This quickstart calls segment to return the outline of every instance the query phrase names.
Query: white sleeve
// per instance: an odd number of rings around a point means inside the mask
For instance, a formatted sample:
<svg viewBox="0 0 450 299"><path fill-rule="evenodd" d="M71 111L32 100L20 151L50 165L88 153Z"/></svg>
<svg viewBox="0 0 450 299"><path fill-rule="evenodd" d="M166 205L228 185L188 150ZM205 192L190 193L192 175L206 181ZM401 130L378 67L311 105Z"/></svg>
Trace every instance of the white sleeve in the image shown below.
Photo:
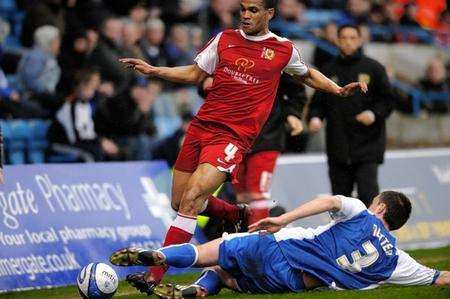
<svg viewBox="0 0 450 299"><path fill-rule="evenodd" d="M218 46L218 43L222 33L218 33L213 39L209 41L205 48L201 50L201 52L196 56L194 60L201 69L206 72L210 75L213 74L216 68L218 60L218 54L217 50Z"/></svg>
<svg viewBox="0 0 450 299"><path fill-rule="evenodd" d="M337 221L349 219L363 211L367 209L363 202L358 199L354 198L347 197L340 195L336 195L337 198L340 199L341 203L341 209L338 211L334 212L330 211L330 216L333 220Z"/></svg>
<svg viewBox="0 0 450 299"><path fill-rule="evenodd" d="M293 45L292 53L291 56L290 60L283 70L283 72L285 72L291 75L299 75L301 76L306 74L308 70L308 68L304 62L297 48Z"/></svg>
<svg viewBox="0 0 450 299"><path fill-rule="evenodd" d="M405 252L401 250L397 249L398 259L397 266L392 274L390 278L383 282L384 283L402 285L429 285L433 284L438 277L440 273L439 271L429 268L420 264L411 257Z"/></svg>

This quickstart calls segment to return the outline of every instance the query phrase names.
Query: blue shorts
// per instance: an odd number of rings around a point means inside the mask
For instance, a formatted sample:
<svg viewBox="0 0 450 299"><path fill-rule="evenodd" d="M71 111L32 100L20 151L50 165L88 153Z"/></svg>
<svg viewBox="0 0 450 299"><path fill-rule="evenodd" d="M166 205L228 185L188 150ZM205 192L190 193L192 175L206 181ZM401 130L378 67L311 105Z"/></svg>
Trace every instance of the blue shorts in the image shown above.
<svg viewBox="0 0 450 299"><path fill-rule="evenodd" d="M259 293L271 293L300 292L304 290L303 277L302 272L291 267L282 253L277 243L272 235L265 235L242 233L244 234L232 234L225 237L219 248L219 266L233 276L236 280L242 292Z"/></svg>

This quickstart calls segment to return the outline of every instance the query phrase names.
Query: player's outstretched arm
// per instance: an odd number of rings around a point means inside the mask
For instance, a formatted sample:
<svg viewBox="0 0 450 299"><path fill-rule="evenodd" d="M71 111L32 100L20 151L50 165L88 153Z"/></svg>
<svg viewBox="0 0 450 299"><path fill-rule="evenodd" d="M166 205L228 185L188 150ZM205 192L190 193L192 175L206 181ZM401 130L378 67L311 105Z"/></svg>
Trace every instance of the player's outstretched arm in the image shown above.
<svg viewBox="0 0 450 299"><path fill-rule="evenodd" d="M140 59L130 58L123 58L119 60L119 61L125 64L127 68L131 68L143 74L148 76L152 76L160 78L164 80L179 83L198 84L204 80L208 75L208 74L201 69L197 64L175 67L159 67L153 66Z"/></svg>
<svg viewBox="0 0 450 299"><path fill-rule="evenodd" d="M435 284L438 285L449 285L450 283L450 271L441 271L439 277L436 279Z"/></svg>
<svg viewBox="0 0 450 299"><path fill-rule="evenodd" d="M325 92L345 97L353 95L356 91L360 90L361 92L366 93L368 89L366 82L354 82L341 87L328 78L319 71L312 68L309 68L307 73L304 76L294 75L294 78L314 89Z"/></svg>
<svg viewBox="0 0 450 299"><path fill-rule="evenodd" d="M270 233L275 233L288 224L296 220L329 211L339 211L342 206L341 200L335 196L321 196L301 205L297 208L278 217L271 217L263 219L249 226L249 232L252 232L261 230L266 231Z"/></svg>

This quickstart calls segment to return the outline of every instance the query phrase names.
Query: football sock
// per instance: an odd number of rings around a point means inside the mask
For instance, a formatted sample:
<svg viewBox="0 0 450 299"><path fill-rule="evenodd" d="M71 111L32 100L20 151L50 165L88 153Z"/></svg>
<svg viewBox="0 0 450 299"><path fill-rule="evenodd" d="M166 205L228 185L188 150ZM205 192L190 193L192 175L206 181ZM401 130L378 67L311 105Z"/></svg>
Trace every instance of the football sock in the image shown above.
<svg viewBox="0 0 450 299"><path fill-rule="evenodd" d="M207 291L207 295L209 296L218 294L220 292L222 285L219 275L213 270L209 269L209 270L204 271L200 277L195 281L193 285L195 285L199 286L203 288Z"/></svg>
<svg viewBox="0 0 450 299"><path fill-rule="evenodd" d="M223 219L228 222L234 223L240 221L239 212L239 208L235 205L227 202L211 195L207 199L206 209L204 210L204 214L213 217L220 219Z"/></svg>
<svg viewBox="0 0 450 299"><path fill-rule="evenodd" d="M267 199L263 198L261 199L254 200L249 203L251 214L250 212L249 220L249 224L252 224L258 221L267 217L269 217L269 211Z"/></svg>
<svg viewBox="0 0 450 299"><path fill-rule="evenodd" d="M173 245L164 247L158 250L164 255L166 259L166 263L170 266L181 268L185 268L190 267L196 263L198 257L198 253L195 245L188 243L183 244Z"/></svg>
<svg viewBox="0 0 450 299"><path fill-rule="evenodd" d="M167 232L163 246L167 246L175 244L181 244L186 243L190 241L195 231L197 220L194 216L183 215L179 213L175 219ZM149 267L149 279L155 283L159 283L162 279L167 269L166 267L158 266Z"/></svg>

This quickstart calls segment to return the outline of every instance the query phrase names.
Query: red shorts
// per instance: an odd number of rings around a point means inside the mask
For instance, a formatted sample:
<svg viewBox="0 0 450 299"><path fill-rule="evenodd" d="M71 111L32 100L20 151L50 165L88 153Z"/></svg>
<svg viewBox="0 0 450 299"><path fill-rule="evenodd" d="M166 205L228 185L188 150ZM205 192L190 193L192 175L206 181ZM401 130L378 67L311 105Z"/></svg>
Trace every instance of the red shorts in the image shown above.
<svg viewBox="0 0 450 299"><path fill-rule="evenodd" d="M271 185L273 172L275 167L276 161L279 155L279 151L260 151L262 152L251 153L246 155L244 161L239 165L238 180L239 182L233 184L236 193L246 193L248 192L261 193L268 198Z"/></svg>
<svg viewBox="0 0 450 299"><path fill-rule="evenodd" d="M243 156L248 149L242 146L240 141L234 138L232 134L222 129L215 129L210 127L206 129L191 124L186 133L185 139L181 148L174 166L175 169L185 172L194 172L199 164L206 163L210 164L216 167L219 171L228 173L231 177L232 181L236 183L238 168L239 164L242 162Z"/></svg>

